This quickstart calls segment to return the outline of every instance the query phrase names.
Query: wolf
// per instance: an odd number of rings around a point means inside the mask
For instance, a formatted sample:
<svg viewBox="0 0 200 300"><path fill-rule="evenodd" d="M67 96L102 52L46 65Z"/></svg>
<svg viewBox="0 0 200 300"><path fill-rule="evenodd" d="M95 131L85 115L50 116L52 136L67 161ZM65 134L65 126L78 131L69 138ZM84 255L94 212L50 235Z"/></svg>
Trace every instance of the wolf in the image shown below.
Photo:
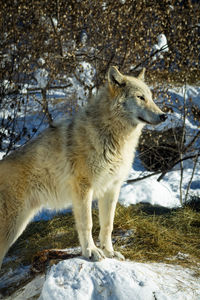
<svg viewBox="0 0 200 300"><path fill-rule="evenodd" d="M123 255L113 249L111 236L112 232L115 209L122 183L126 178L132 165L136 148L142 129L145 124L155 125L165 121L167 117L153 101L151 91L144 81L144 70L136 77L123 75L116 67L112 66L109 69L106 83L86 106L73 117L54 124L23 147L13 152L0 162L0 265L9 248L21 234L34 215L44 207L49 207L57 210L66 208L72 205L83 257L98 261L106 257L116 257L120 259L124 259ZM100 248L95 245L92 235L92 222L91 205L93 199L98 199L100 230L99 236L100 242Z"/></svg>

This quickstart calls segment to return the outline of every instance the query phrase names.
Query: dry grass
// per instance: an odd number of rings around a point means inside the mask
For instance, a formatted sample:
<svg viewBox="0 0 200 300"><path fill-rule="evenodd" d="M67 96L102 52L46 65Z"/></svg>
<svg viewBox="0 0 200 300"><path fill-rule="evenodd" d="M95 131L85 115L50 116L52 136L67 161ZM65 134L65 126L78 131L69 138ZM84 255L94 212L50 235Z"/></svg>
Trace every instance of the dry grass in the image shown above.
<svg viewBox="0 0 200 300"><path fill-rule="evenodd" d="M65 215L59 214L52 219L48 221L39 221L30 223L23 234L17 241L10 249L8 254L11 255L22 256L23 252L22 263L25 264L30 264L33 256L39 251L46 249L59 249L77 246L78 244L78 236L75 227L75 223L73 215L69 213Z"/></svg>
<svg viewBox="0 0 200 300"><path fill-rule="evenodd" d="M121 251L127 259L138 261L164 262L175 263L192 267L200 263L200 213L189 208L175 210L171 210L157 207L153 207L148 205L139 204L126 208L118 205L116 213L113 237L115 248ZM42 221L31 223L27 228L24 233L10 250L8 255L19 255L23 264L30 264L33 256L39 251L46 249L50 249L55 248L59 249L77 246L79 245L74 219L72 214L59 215L48 221ZM98 213L97 209L93 209L93 220L94 224L93 233L95 241L97 241L99 232ZM189 256L182 256L183 253Z"/></svg>
<svg viewBox="0 0 200 300"><path fill-rule="evenodd" d="M113 236L113 241L115 249L120 251L125 255L126 259L142 262L161 262L180 265L191 268L195 277L200 277L200 211L195 211L188 207L181 209L173 210L141 204L127 207L117 206ZM79 245L78 238L75 226L73 215L69 213L65 215L59 215L48 221L44 221L34 222L30 224L22 235L9 251L8 256L16 257L16 259L4 264L1 273L3 275L11 269L19 268L19 264L28 265L32 263L32 271L27 278L23 278L16 286L9 285L1 289L1 293L8 295L24 285L34 277L34 272L45 272L45 269L62 259L66 259L58 255L60 251L56 251L56 256L52 259L52 255L48 256L48 250L46 257L44 249L62 249ZM95 241L97 241L99 232L98 209L93 209L93 234ZM40 252L37 257L36 252Z"/></svg>
<svg viewBox="0 0 200 300"><path fill-rule="evenodd" d="M196 265L200 260L200 213L187 208L172 211L160 208L153 208L149 206L138 205L133 207L128 208L127 211L123 208L119 206L117 214L118 216L117 223L123 224L123 229L133 229L133 234L126 241L126 246L123 250L123 254L128 258L132 260L141 261L166 262L190 265ZM116 243L119 247L123 245L123 240ZM182 253L190 255L185 257ZM119 214L121 210L123 214Z"/></svg>

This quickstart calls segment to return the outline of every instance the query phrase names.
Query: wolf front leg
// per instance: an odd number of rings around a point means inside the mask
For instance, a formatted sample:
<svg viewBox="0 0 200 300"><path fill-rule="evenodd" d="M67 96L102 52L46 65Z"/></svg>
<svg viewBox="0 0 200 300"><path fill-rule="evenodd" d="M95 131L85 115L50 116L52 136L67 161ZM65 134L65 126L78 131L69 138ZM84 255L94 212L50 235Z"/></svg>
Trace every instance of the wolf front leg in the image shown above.
<svg viewBox="0 0 200 300"><path fill-rule="evenodd" d="M92 236L92 202L93 192L92 190L88 188L87 189L83 188L80 192L76 192L73 197L73 207L76 223L76 225L82 250L82 255L93 260L94 261L99 261L103 258L105 258L103 251L95 246Z"/></svg>
<svg viewBox="0 0 200 300"><path fill-rule="evenodd" d="M100 240L100 245L106 257L110 257L108 258L115 257L123 260L125 259L123 255L120 252L114 251L112 244L112 236L114 218L115 210L119 195L121 184L119 184L114 186L104 194L104 196L99 199L99 212L100 228L100 232L99 236Z"/></svg>

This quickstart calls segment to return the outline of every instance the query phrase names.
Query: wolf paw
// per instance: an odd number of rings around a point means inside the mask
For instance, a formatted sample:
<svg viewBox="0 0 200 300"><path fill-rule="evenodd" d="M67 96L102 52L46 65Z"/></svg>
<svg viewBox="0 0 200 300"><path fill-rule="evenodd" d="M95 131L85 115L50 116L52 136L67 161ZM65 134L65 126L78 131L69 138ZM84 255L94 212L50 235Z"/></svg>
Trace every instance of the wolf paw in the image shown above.
<svg viewBox="0 0 200 300"><path fill-rule="evenodd" d="M92 260L93 261L99 261L105 258L104 252L100 249L96 247L90 247L92 248L88 248L84 251L83 255L87 258Z"/></svg>
<svg viewBox="0 0 200 300"><path fill-rule="evenodd" d="M125 260L125 258L120 252L112 250L111 251L106 249L103 249L104 255L109 258L116 258L120 260Z"/></svg>

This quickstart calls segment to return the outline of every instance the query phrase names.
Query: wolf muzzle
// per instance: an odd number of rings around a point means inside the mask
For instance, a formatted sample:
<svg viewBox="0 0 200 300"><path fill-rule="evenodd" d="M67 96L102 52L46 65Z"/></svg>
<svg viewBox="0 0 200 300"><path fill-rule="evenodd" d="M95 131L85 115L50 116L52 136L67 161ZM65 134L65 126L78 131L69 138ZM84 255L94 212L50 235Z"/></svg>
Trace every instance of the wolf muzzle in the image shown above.
<svg viewBox="0 0 200 300"><path fill-rule="evenodd" d="M160 117L161 122L163 122L168 118L167 114L161 114Z"/></svg>

